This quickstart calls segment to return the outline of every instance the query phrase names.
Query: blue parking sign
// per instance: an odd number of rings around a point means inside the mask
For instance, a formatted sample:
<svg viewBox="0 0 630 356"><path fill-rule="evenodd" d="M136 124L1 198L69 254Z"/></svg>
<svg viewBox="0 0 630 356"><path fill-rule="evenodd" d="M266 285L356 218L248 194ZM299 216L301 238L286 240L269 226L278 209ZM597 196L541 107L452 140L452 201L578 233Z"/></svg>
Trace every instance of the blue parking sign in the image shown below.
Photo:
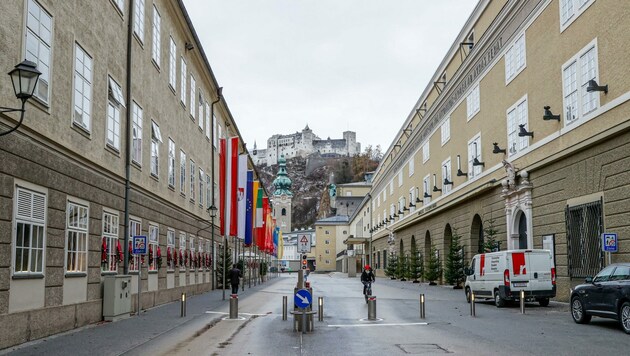
<svg viewBox="0 0 630 356"><path fill-rule="evenodd" d="M602 236L602 248L604 252L618 252L618 238L616 233L604 233Z"/></svg>
<svg viewBox="0 0 630 356"><path fill-rule="evenodd" d="M133 236L132 246L133 248L132 254L140 254L142 255L147 254L147 236Z"/></svg>

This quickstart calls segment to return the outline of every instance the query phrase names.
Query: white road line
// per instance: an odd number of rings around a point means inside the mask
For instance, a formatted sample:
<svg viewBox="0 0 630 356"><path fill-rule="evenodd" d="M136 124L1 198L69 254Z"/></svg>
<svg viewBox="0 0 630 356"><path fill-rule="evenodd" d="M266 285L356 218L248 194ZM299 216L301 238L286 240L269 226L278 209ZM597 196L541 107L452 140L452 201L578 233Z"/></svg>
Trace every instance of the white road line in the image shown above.
<svg viewBox="0 0 630 356"><path fill-rule="evenodd" d="M263 314L245 313L238 313L239 315L256 316L264 316L269 315L269 313ZM204 313L211 314L220 314L225 315L230 314L226 312L208 311L207 311Z"/></svg>
<svg viewBox="0 0 630 356"><path fill-rule="evenodd" d="M418 323L394 323L372 324L344 324L332 325L328 325L328 327L364 327L385 326L406 326L423 325L427 325L429 324L425 322L422 322Z"/></svg>

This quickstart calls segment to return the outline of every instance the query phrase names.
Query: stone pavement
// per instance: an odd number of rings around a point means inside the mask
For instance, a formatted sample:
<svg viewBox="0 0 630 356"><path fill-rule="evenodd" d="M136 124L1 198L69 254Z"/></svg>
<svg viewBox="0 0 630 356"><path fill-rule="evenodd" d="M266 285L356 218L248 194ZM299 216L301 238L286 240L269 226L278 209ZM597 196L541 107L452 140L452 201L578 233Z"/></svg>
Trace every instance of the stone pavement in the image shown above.
<svg viewBox="0 0 630 356"><path fill-rule="evenodd" d="M225 290L225 300L222 300L222 291L217 289L206 293L187 297L187 312L185 317L180 317L180 302L176 301L147 310L142 311L140 315L115 322L102 322L12 347L0 351L0 355L10 354L15 355L110 355L135 354L139 348L146 348L154 339L175 336L172 334L185 333L181 337L194 337L195 333L203 331L213 319L220 319L223 315L205 313L210 310L229 312L230 289ZM279 279L271 277L267 279L264 283L245 287L245 291L240 290L239 295L245 296L265 287Z"/></svg>

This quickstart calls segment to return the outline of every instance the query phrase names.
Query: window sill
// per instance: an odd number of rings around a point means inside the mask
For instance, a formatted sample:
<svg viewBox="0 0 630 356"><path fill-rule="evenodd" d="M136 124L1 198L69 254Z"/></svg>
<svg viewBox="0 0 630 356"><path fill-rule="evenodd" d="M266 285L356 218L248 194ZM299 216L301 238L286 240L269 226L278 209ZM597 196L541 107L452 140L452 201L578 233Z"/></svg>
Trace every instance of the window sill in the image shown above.
<svg viewBox="0 0 630 356"><path fill-rule="evenodd" d="M167 274L171 274L175 272L174 270L167 270Z"/></svg>
<svg viewBox="0 0 630 356"><path fill-rule="evenodd" d="M150 270L148 271L149 275L154 275L159 273L159 270Z"/></svg>
<svg viewBox="0 0 630 356"><path fill-rule="evenodd" d="M130 271L129 270L128 275L139 275L139 271L135 270L137 271Z"/></svg>
<svg viewBox="0 0 630 356"><path fill-rule="evenodd" d="M159 177L155 174L152 172L150 175L150 177L156 181L160 182L159 181Z"/></svg>
<svg viewBox="0 0 630 356"><path fill-rule="evenodd" d="M175 189L174 185L169 184L168 187L168 189L174 192L175 190Z"/></svg>
<svg viewBox="0 0 630 356"><path fill-rule="evenodd" d="M77 278L86 277L87 275L87 273L85 272L66 272L65 275L66 278Z"/></svg>
<svg viewBox="0 0 630 356"><path fill-rule="evenodd" d="M14 280L29 279L42 279L45 277L43 273L18 273L20 274L16 274L12 275L12 279Z"/></svg>
<svg viewBox="0 0 630 356"><path fill-rule="evenodd" d="M89 130L78 124L73 121L71 126L74 130L82 135L86 138L91 140L91 134Z"/></svg>
<svg viewBox="0 0 630 356"><path fill-rule="evenodd" d="M185 193L180 192L180 197L181 197L185 199L186 197Z"/></svg>
<svg viewBox="0 0 630 356"><path fill-rule="evenodd" d="M32 99L28 101L28 103L44 112L49 115L50 115L50 104L41 99L34 95L30 98Z"/></svg>
<svg viewBox="0 0 630 356"><path fill-rule="evenodd" d="M142 167L141 163L138 162L134 160L132 160L132 166L141 171L142 169Z"/></svg>
<svg viewBox="0 0 630 356"><path fill-rule="evenodd" d="M101 274L101 276L107 276L116 275L119 273L116 271L102 271Z"/></svg>
<svg viewBox="0 0 630 356"><path fill-rule="evenodd" d="M161 70L160 66L155 60L155 58L152 58L151 61L155 68L158 72L158 73L162 71Z"/></svg>
<svg viewBox="0 0 630 356"><path fill-rule="evenodd" d="M168 87L171 91L174 94L172 95L176 95L176 91L174 87L173 87L169 82Z"/></svg>
<svg viewBox="0 0 630 356"><path fill-rule="evenodd" d="M109 143L106 143L106 147L105 145L106 150L113 154L114 155L120 158L120 153L119 149L116 148Z"/></svg>
<svg viewBox="0 0 630 356"><path fill-rule="evenodd" d="M141 40L138 34L135 30L134 28L133 35L133 36L137 41L141 48L144 48L144 44L142 38Z"/></svg>

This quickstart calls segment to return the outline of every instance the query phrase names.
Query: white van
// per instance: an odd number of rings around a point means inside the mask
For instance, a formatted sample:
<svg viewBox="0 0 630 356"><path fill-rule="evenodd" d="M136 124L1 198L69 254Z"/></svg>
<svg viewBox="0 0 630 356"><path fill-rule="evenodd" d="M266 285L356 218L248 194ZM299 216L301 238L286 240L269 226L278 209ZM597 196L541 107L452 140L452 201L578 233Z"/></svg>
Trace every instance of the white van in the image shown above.
<svg viewBox="0 0 630 356"><path fill-rule="evenodd" d="M556 297L556 274L552 256L549 250L534 249L530 250L510 250L474 255L469 268L464 269L466 273L465 292L467 301L470 302L470 296L473 291L476 298L494 299L496 307L503 307L506 301L519 300L521 290L525 291L526 301L538 301L541 306L547 306L550 298Z"/></svg>

